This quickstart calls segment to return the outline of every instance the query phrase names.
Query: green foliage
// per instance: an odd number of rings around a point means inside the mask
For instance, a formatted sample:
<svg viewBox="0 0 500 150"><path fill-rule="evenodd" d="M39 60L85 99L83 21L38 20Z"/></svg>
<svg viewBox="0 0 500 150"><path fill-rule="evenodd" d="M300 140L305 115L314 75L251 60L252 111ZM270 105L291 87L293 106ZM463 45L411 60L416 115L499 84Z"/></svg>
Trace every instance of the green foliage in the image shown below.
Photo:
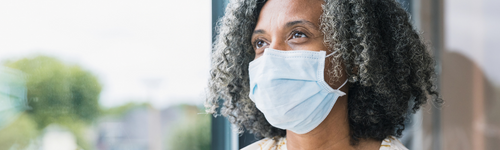
<svg viewBox="0 0 500 150"><path fill-rule="evenodd" d="M121 117L131 110L135 108L146 107L150 107L152 106L148 103L137 103L132 102L116 107L114 107L105 109L101 109L102 111L101 116L106 116Z"/></svg>
<svg viewBox="0 0 500 150"><path fill-rule="evenodd" d="M168 144L172 150L210 150L211 142L211 115L203 114L197 114L200 112L204 112L204 110L191 106L179 106L184 109L185 115L181 118L185 118L175 127L174 126L173 132L168 139Z"/></svg>
<svg viewBox="0 0 500 150"><path fill-rule="evenodd" d="M39 56L32 58L26 58L14 61L5 62L5 66L19 70L26 74L27 99L29 108L26 115L18 119L18 121L12 124L14 127L0 131L0 145L8 145L14 143L23 146L27 140L38 136L40 130L51 124L58 124L70 130L75 136L80 147L86 149L91 149L92 146L84 139L84 129L93 121L97 118L100 113L100 109L98 101L101 90L101 85L96 77L91 73L76 65L67 65L54 58L45 56ZM17 138L17 141L11 141Z"/></svg>
<svg viewBox="0 0 500 150"><path fill-rule="evenodd" d="M16 120L0 131L0 150L5 150L15 145L16 148L23 149L29 145L30 141L34 138L40 133L37 129L36 123L26 114L21 114Z"/></svg>
<svg viewBox="0 0 500 150"><path fill-rule="evenodd" d="M27 76L28 105L32 108L27 111L36 122L40 130L52 123L57 123L63 125L68 125L75 121L80 122L89 123L95 119L99 114L99 107L98 100L101 89L101 86L96 77L89 72L75 65L66 65L54 58L43 56L38 56L33 58L26 58L11 62L7 62L6 66L23 71Z"/></svg>

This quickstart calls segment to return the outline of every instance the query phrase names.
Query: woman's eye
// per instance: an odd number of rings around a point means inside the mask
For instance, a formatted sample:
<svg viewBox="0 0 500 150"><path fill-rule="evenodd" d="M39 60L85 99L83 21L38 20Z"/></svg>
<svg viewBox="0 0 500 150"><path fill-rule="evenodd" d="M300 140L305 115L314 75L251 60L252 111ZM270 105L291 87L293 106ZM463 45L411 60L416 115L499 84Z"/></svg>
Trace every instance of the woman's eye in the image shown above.
<svg viewBox="0 0 500 150"><path fill-rule="evenodd" d="M255 47L258 49L262 47L267 46L267 43L261 40L259 40L255 42Z"/></svg>
<svg viewBox="0 0 500 150"><path fill-rule="evenodd" d="M303 38L307 37L306 34L305 34L301 32L297 32L292 35L292 39L297 38Z"/></svg>

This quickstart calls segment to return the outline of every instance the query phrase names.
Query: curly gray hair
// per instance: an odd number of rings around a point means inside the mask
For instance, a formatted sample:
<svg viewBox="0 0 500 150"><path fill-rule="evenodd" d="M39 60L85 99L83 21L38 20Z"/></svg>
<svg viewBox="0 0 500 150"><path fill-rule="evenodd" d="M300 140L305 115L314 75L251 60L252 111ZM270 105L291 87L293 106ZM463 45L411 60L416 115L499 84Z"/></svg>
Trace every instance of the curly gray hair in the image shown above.
<svg viewBox="0 0 500 150"><path fill-rule="evenodd" d="M342 71L346 72L350 83L348 99L348 113L351 143L356 144L360 139L369 138L381 140L390 135L400 137L404 128L404 124L410 113L414 113L426 102L429 94L432 101L439 106L443 101L436 90L434 66L434 62L418 32L414 30L409 20L409 15L395 0L326 0L322 6L323 12L320 18L320 28L324 35L324 44L329 48L327 53L339 51L338 59L332 59L337 65L326 69L331 82L340 79ZM230 122L238 126L241 134L245 129L259 137L273 138L286 136L285 130L279 129L270 125L248 96L249 90L249 76L248 67L255 55L251 42L252 33L256 25L259 14L266 0L235 0L228 4L225 15L218 23L216 40L213 46L211 77L209 81L207 97L205 105L208 113L215 114L220 108L220 114L227 117Z"/></svg>

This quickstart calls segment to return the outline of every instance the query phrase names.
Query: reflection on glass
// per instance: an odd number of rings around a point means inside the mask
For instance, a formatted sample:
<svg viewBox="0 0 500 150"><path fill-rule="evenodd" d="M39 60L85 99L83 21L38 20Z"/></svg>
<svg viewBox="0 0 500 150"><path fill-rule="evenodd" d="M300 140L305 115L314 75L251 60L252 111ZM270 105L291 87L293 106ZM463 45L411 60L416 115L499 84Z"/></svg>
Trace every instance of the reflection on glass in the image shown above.
<svg viewBox="0 0 500 150"><path fill-rule="evenodd" d="M476 150L492 150L500 148L500 103L500 45L497 44L500 39L500 9L500 2L496 0L460 1L449 0L445 2L445 18L444 22L445 36L445 50L442 54L442 91L443 97L447 102L442 111L443 149L448 150L473 149Z"/></svg>
<svg viewBox="0 0 500 150"><path fill-rule="evenodd" d="M200 114L208 73L210 49L210 0L201 2L152 0L147 2L130 0L80 1L50 1L0 1L0 65L10 69L0 69L0 149L41 150L75 149L98 150L118 149L123 150L148 149L154 150L195 149L204 149L210 142L210 116Z"/></svg>
<svg viewBox="0 0 500 150"><path fill-rule="evenodd" d="M4 67L0 67L0 130L11 123L13 121L27 108L26 99L26 84L24 78L24 74L17 70L9 68Z"/></svg>

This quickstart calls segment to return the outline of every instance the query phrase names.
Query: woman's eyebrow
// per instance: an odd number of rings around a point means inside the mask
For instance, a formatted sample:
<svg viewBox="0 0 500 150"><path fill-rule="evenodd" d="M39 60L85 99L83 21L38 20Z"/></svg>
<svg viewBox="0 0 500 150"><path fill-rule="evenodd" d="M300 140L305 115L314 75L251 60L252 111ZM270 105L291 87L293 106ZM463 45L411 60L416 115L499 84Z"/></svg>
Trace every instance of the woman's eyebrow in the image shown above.
<svg viewBox="0 0 500 150"><path fill-rule="evenodd" d="M313 23L309 21L305 20L295 20L297 21L293 21L286 23L285 27L288 28L289 28L295 25L300 24L304 24L312 27L316 29L318 29L318 27Z"/></svg>
<svg viewBox="0 0 500 150"><path fill-rule="evenodd" d="M256 30L252 33L255 34L265 34L265 31L261 29L257 29L259 30Z"/></svg>
<svg viewBox="0 0 500 150"><path fill-rule="evenodd" d="M304 24L313 28L318 29L318 27L313 23L309 21L305 20L297 20L295 21L291 21L285 24L285 27L288 28L293 27L295 25L300 24ZM265 34L266 32L262 29L258 29L253 32L253 35L258 34Z"/></svg>

